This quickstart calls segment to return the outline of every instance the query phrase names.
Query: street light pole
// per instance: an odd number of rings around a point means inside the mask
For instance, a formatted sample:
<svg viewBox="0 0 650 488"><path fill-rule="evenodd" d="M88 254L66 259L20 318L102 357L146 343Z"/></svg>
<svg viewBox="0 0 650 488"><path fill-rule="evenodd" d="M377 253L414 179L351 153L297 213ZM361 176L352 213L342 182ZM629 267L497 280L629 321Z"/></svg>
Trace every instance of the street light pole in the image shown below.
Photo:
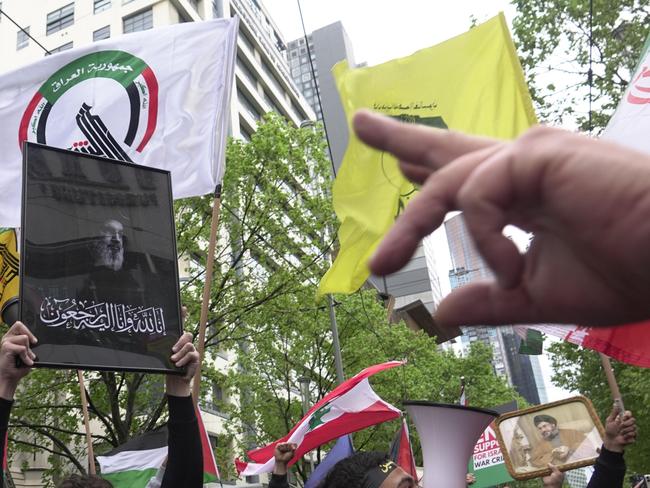
<svg viewBox="0 0 650 488"><path fill-rule="evenodd" d="M310 378L305 376L300 376L297 380L300 385L300 389L302 402L303 416L306 416L311 406L310 389ZM314 463L311 450L308 455L309 455L310 471L310 476L314 471Z"/></svg>

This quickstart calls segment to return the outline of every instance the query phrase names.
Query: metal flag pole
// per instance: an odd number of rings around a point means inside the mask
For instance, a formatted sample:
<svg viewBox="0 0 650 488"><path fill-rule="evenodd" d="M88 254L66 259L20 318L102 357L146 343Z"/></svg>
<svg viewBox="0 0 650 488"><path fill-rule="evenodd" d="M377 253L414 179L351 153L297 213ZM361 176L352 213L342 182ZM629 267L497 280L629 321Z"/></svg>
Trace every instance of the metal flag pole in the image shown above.
<svg viewBox="0 0 650 488"><path fill-rule="evenodd" d="M339 340L338 330L336 316L334 308L334 303L331 294L328 294L328 306L329 310L330 326L332 334L335 364L336 369L337 381L340 384L344 382L344 376L341 350Z"/></svg>
<svg viewBox="0 0 650 488"><path fill-rule="evenodd" d="M89 474L94 475L96 474L94 453L93 449L92 438L89 422L88 405L83 375L81 370L77 370L78 380L80 388L80 393L82 405L82 409L88 450L88 470Z"/></svg>
<svg viewBox="0 0 650 488"><path fill-rule="evenodd" d="M214 254L216 245L217 231L220 216L221 196L221 184L218 184L215 189L212 214L208 252L205 273L205 279L199 325L199 336L197 348L199 353L199 365L193 379L192 390L193 401L198 405L200 389L202 367L205 351L205 341L208 309L209 305L214 263Z"/></svg>
<svg viewBox="0 0 650 488"><path fill-rule="evenodd" d="M625 411L623 400L617 383L609 357L603 353L599 352L600 357L603 368L607 379L614 403L619 409L619 415L623 415Z"/></svg>

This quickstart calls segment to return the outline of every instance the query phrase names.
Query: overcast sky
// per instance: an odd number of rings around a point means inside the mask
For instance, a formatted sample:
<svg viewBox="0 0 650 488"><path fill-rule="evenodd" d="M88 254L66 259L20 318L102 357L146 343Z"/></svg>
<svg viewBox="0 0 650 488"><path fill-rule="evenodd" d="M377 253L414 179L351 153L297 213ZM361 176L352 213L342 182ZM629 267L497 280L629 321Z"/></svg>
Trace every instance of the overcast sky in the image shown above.
<svg viewBox="0 0 650 488"><path fill-rule="evenodd" d="M472 16L482 22L504 10L509 23L514 15L514 8L505 0L457 0L453 2L436 0L329 0L300 0L306 29L308 33L340 19L352 43L356 61L374 65L398 57L406 56L417 50L431 46L466 31L470 27ZM263 0L287 41L303 36L297 0Z"/></svg>

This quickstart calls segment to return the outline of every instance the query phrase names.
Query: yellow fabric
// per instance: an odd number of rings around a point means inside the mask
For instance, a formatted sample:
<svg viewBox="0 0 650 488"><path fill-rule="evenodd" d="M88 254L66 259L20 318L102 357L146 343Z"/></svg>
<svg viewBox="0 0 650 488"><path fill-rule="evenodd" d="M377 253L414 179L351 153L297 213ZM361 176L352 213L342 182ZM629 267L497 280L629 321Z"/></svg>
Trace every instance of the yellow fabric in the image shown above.
<svg viewBox="0 0 650 488"><path fill-rule="evenodd" d="M506 139L515 137L536 122L531 100L517 56L503 14L499 15L461 35L408 56L373 67L350 69L345 62L335 65L333 72L349 126L353 115L359 108L366 108L410 122L457 130L468 133ZM349 144L333 188L333 204L341 225L338 232L340 250L332 266L320 282L318 293L351 293L357 290L369 276L367 261L399 213L416 190L401 174L395 159L389 155L369 148L361 143L350 128Z"/></svg>
<svg viewBox="0 0 650 488"><path fill-rule="evenodd" d="M19 257L17 245L16 233L14 229L0 228L0 317L6 306L18 299L19 291Z"/></svg>

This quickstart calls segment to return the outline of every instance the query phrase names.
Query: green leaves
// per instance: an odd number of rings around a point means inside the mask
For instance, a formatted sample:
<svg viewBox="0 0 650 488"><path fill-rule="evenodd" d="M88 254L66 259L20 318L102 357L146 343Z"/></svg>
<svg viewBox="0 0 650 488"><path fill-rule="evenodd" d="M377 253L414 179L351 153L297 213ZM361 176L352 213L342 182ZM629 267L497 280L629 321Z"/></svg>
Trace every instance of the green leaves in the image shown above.
<svg viewBox="0 0 650 488"><path fill-rule="evenodd" d="M581 130L589 130L588 104L589 98L588 79L590 43L590 9L588 0L515 0L517 14L513 21L513 34L540 121L556 124L578 125ZM650 24L650 8L646 0L594 0L592 23L593 36L592 61L593 79L592 102L592 126L596 133L605 127L629 81L637 61Z"/></svg>

